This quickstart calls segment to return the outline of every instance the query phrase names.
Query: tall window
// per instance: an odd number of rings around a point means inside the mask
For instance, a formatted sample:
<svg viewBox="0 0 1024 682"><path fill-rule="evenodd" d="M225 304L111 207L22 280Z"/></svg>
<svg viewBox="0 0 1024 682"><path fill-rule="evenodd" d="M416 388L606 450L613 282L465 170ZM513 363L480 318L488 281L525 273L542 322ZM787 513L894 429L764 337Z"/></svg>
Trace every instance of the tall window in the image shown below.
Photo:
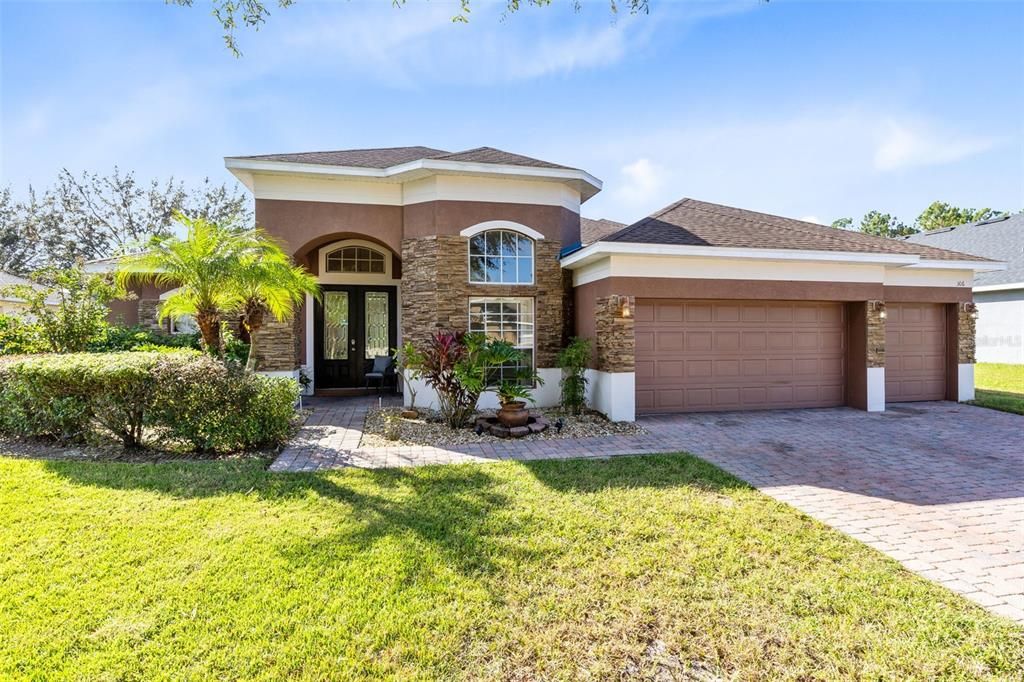
<svg viewBox="0 0 1024 682"><path fill-rule="evenodd" d="M524 353L524 360L520 363L494 368L489 381L494 384L506 379L513 380L524 370L533 366L534 356L534 302L532 298L503 298L474 298L469 301L469 332L484 332L489 337L507 341Z"/></svg>
<svg viewBox="0 0 1024 682"><path fill-rule="evenodd" d="M498 229L479 233L470 238L469 247L470 283L532 284L534 280L533 263L534 247L532 239L513 231Z"/></svg>
<svg viewBox="0 0 1024 682"><path fill-rule="evenodd" d="M385 273L385 255L375 250L361 246L348 246L332 251L326 255L326 271L338 273Z"/></svg>

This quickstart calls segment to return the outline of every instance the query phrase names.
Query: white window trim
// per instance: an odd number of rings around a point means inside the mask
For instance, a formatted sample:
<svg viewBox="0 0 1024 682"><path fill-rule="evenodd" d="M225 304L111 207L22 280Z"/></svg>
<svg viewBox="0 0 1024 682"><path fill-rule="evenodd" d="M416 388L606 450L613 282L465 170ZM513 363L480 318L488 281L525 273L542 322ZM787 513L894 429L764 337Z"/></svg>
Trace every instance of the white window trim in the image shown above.
<svg viewBox="0 0 1024 682"><path fill-rule="evenodd" d="M493 220L480 223L464 229L460 231L460 235L468 238L485 231L497 229L502 229L517 232L529 237L535 241L539 241L545 238L543 234L525 225L511 221L501 220Z"/></svg>
<svg viewBox="0 0 1024 682"><path fill-rule="evenodd" d="M368 247L363 247L352 244L348 244L326 251L324 254L325 273L336 274L371 274L378 275L387 274L389 254L378 248ZM339 258L343 266L345 258L344 250L363 248L369 251L370 255L367 260L371 263L375 262L373 256L379 256L381 260L381 264L383 268L381 272L365 271L361 272L357 271L331 270L327 268L328 262L334 253L341 252ZM357 255L354 260L358 263L360 260Z"/></svg>
<svg viewBox="0 0 1024 682"><path fill-rule="evenodd" d="M517 349L530 351L531 363L531 369L536 372L537 368L536 346L537 344L537 309L535 297L529 296L476 296L470 298L467 304L467 329L471 330L472 320L471 308L474 303L501 303L508 302L521 303L525 301L530 301L532 310L533 324L532 340L530 346L520 345L514 345Z"/></svg>
<svg viewBox="0 0 1024 682"><path fill-rule="evenodd" d="M367 240L357 239L346 239L327 244L318 249L318 270L317 281L322 284L367 284L398 285L397 281L393 279L393 255L390 249L379 244ZM350 273L326 272L326 254L348 246L360 246L372 249L384 255L384 273Z"/></svg>
<svg viewBox="0 0 1024 682"><path fill-rule="evenodd" d="M516 224L503 221L490 221L491 223L504 225L507 227L492 227L482 230L478 230L468 237L466 245L467 271L467 281L472 286L490 286L531 287L536 285L536 238L506 226ZM474 236L481 233L494 230L508 231L518 233L522 236L528 237L534 242L530 262L530 282L478 282L472 280L472 257L469 240ZM485 225L489 223L481 223Z"/></svg>

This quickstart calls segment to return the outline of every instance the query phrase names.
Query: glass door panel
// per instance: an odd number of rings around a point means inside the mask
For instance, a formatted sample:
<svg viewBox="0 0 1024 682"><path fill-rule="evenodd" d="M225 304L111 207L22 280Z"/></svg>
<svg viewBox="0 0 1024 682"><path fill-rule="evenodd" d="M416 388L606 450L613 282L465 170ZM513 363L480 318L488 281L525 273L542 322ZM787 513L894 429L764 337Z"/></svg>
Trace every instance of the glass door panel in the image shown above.
<svg viewBox="0 0 1024 682"><path fill-rule="evenodd" d="M347 360L349 356L349 296L347 291L326 291L324 295L324 319L323 338L324 360Z"/></svg>
<svg viewBox="0 0 1024 682"><path fill-rule="evenodd" d="M369 359L390 354L389 339L389 293L384 291L367 291L365 295L365 358Z"/></svg>

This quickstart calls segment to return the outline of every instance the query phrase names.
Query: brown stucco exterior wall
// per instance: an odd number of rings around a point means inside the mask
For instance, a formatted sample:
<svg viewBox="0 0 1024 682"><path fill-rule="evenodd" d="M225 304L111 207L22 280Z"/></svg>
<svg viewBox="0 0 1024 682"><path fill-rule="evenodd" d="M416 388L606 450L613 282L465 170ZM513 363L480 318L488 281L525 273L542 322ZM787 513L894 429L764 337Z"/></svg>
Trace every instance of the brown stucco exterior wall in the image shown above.
<svg viewBox="0 0 1024 682"><path fill-rule="evenodd" d="M441 200L408 205L404 207L404 238L412 239L436 235L458 235L461 230L485 222L495 220L507 220L528 226L543 234L547 240L570 244L580 241L580 219L577 213L564 207L494 202L478 202Z"/></svg>
<svg viewBox="0 0 1024 682"><path fill-rule="evenodd" d="M468 327L468 304L471 297L532 297L534 301L536 367L553 367L564 338L564 295L562 270L557 258L561 244L550 239L535 242L535 285L519 285L471 284L468 280L468 239L460 236L432 236L406 240L403 244L402 261L415 266L406 267L402 283L402 338L417 344L424 344L433 332L442 329L465 331Z"/></svg>
<svg viewBox="0 0 1024 682"><path fill-rule="evenodd" d="M969 302L973 300L973 291L968 287L927 287L905 286L885 286L882 299L891 302L930 303L948 303Z"/></svg>
<svg viewBox="0 0 1024 682"><path fill-rule="evenodd" d="M132 326L143 324L140 320L140 306L143 301L152 301L144 306L147 311L147 324L150 316L155 323L155 316L148 311L159 302L159 296L174 287L160 287L150 283L145 284L135 284L127 288L131 298L112 301L109 305L108 323L117 325Z"/></svg>
<svg viewBox="0 0 1024 682"><path fill-rule="evenodd" d="M400 253L403 233L403 208L399 206L303 201L257 199L255 205L256 224L283 242L288 252L294 254L301 250L308 251L312 244L322 245L349 235L353 238L369 238L389 247L393 252Z"/></svg>
<svg viewBox="0 0 1024 682"><path fill-rule="evenodd" d="M868 327L867 323L867 302L850 302L845 305L845 311L847 323L847 353L845 369L845 400L847 405L862 410L867 410Z"/></svg>

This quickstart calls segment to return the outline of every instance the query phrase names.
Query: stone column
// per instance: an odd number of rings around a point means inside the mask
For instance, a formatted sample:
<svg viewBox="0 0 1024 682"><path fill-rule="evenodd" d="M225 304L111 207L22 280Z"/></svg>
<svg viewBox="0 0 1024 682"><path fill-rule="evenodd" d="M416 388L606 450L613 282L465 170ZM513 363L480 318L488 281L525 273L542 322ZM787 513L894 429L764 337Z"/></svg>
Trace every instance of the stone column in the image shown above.
<svg viewBox="0 0 1024 682"><path fill-rule="evenodd" d="M595 354L596 370L592 376L591 401L594 408L603 413L612 421L633 421L635 417L635 340L634 327L635 301L634 297L613 295L598 298L594 305L595 327Z"/></svg>
<svg viewBox="0 0 1024 682"><path fill-rule="evenodd" d="M866 302L866 324L867 340L866 349L867 353L866 408L868 412L885 410L885 352L886 332L885 305L883 301L872 300Z"/></svg>
<svg viewBox="0 0 1024 682"><path fill-rule="evenodd" d="M961 402L973 400L975 396L974 377L974 366L976 362L976 321L977 307L972 301L949 306L955 316L955 322L956 362L955 373L950 372L955 379L956 391L947 391L947 398L956 400Z"/></svg>

